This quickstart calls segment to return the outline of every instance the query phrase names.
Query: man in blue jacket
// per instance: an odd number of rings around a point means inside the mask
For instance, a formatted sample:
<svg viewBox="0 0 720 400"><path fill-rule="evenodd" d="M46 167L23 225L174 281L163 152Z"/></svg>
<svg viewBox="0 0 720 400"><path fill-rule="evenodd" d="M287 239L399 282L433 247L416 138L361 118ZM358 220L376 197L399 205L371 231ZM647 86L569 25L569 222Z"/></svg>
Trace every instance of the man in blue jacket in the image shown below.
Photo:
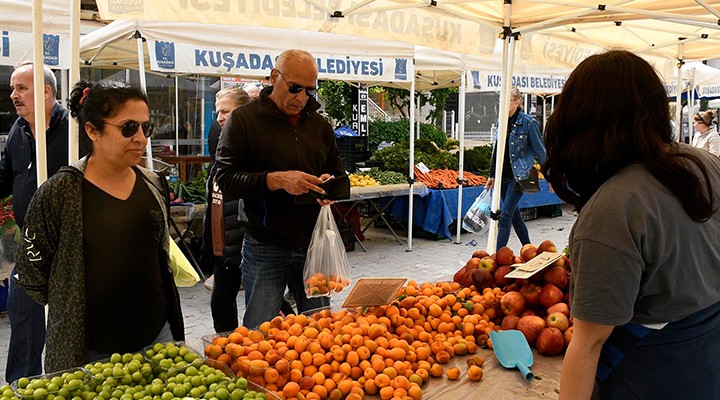
<svg viewBox="0 0 720 400"><path fill-rule="evenodd" d="M25 62L18 65L13 72L10 79L11 99L19 117L12 126L0 161L0 199L13 194L13 210L18 227L22 228L29 203L37 188L36 155L35 137L37 129L35 122L33 73L33 63ZM34 301L10 279L10 287L7 308L11 329L6 372L6 381L11 382L21 377L42 374L41 358L45 340L45 324L44 307ZM57 85L55 76L51 69L44 65L44 97L46 125L47 169L48 176L55 174L59 168L68 164L68 111L56 101Z"/></svg>

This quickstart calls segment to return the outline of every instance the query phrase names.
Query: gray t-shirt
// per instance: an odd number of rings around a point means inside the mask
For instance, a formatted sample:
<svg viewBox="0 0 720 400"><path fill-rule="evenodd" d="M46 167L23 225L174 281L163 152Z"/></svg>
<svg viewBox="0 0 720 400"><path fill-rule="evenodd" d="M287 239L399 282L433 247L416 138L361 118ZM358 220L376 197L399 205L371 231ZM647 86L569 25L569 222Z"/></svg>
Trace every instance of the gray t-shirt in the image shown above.
<svg viewBox="0 0 720 400"><path fill-rule="evenodd" d="M581 211L570 235L572 269L571 290L573 316L588 322L616 326L631 322L642 324L673 322L720 301L720 211L704 224L691 220L676 197L649 173L642 164L634 164L623 169L601 186ZM696 154L707 168L713 187L716 208L720 203L720 159L710 153L681 144L680 151Z"/></svg>

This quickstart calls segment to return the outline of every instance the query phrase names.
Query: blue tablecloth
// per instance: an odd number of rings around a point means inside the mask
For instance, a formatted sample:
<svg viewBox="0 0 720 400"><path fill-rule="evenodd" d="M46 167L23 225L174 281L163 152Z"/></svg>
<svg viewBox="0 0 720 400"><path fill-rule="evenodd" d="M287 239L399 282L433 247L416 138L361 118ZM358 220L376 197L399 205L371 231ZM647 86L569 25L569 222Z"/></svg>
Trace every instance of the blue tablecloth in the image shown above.
<svg viewBox="0 0 720 400"><path fill-rule="evenodd" d="M452 235L449 227L457 217L458 189L450 189L442 190L430 189L426 197L414 196L414 207L413 226L421 228L431 233L450 239ZM545 180L540 180L541 192L523 195L519 204L519 208L528 208L549 205L564 204L554 193L549 191L548 185ZM462 210L462 216L466 213L478 195L485 189L481 186L463 187ZM398 198L387 211L402 221L407 221L408 211L408 198Z"/></svg>

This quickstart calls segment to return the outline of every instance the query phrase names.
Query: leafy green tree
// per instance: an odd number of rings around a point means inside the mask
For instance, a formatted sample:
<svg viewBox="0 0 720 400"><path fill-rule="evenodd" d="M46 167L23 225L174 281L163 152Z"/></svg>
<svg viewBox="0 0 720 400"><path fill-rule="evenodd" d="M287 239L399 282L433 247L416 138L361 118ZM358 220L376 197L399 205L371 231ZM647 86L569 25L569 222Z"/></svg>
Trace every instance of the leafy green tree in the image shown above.
<svg viewBox="0 0 720 400"><path fill-rule="evenodd" d="M320 81L318 91L319 98L325 106L325 115L335 121L336 125L340 125L349 124L352 120L352 88L350 84L342 81Z"/></svg>

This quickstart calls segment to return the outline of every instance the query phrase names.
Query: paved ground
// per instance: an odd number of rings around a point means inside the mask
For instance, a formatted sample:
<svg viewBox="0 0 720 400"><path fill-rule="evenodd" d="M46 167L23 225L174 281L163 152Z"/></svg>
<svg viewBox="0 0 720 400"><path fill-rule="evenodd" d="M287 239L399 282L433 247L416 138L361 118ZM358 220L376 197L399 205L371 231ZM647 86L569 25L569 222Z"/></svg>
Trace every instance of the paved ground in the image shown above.
<svg viewBox="0 0 720 400"><path fill-rule="evenodd" d="M353 279L364 277L407 277L418 282L448 280L452 279L452 275L464 264L474 250L486 248L487 234L483 235L469 234L461 236L461 243L456 244L448 240L433 241L414 238L412 252L406 252L407 244L400 245L385 229L370 228L366 233L365 246L368 252L364 252L356 245L356 251L348 253ZM190 288L181 288L180 292L186 327L186 336L188 344L197 349L202 349L201 336L214 333L210 313L210 292L200 284ZM562 216L554 218L542 218L527 222L531 240L537 244L546 239L552 240L560 250L567 246L567 236L576 216L571 207L565 205ZM4 313L0 313L0 378L0 382L4 379L10 328L7 317ZM521 245L513 233L510 239L509 246L517 252ZM8 276L7 265L0 268L0 280ZM341 304L344 299L343 295L332 298L332 305ZM244 311L242 292L238 299L241 316ZM467 243L474 239L478 245L472 246Z"/></svg>

